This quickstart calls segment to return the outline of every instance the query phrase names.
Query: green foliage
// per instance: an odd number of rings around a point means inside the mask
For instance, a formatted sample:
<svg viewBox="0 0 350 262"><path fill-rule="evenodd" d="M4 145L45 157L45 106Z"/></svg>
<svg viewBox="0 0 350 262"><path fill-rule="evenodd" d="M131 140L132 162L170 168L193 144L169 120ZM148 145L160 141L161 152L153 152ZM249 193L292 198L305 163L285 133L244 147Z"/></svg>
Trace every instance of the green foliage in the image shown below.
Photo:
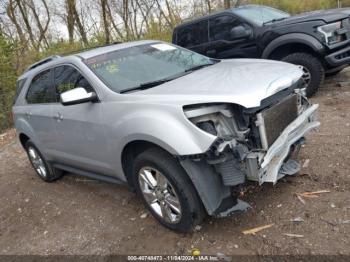
<svg viewBox="0 0 350 262"><path fill-rule="evenodd" d="M12 65L13 57L12 57L14 49L14 45L10 44L3 36L4 35L0 34L0 131L7 128L12 124L10 118L11 108L15 91L16 72Z"/></svg>
<svg viewBox="0 0 350 262"><path fill-rule="evenodd" d="M154 39L169 42L171 42L172 38L172 28L171 28L168 26L163 26L165 25L160 26L159 23L154 22L150 22L149 25L149 27L146 34L144 35L143 35L142 39Z"/></svg>

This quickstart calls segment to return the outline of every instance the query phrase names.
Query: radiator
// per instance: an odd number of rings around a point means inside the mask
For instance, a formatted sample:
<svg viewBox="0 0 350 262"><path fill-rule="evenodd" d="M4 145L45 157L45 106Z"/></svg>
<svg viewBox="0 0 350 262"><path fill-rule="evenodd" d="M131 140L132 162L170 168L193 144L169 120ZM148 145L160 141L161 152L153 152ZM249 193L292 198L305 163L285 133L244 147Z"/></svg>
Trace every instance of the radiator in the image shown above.
<svg viewBox="0 0 350 262"><path fill-rule="evenodd" d="M271 146L280 135L283 131L291 122L297 118L298 114L298 107L297 103L298 103L297 95L291 95L285 99L269 108L264 110L261 112L264 123L266 138L268 146Z"/></svg>

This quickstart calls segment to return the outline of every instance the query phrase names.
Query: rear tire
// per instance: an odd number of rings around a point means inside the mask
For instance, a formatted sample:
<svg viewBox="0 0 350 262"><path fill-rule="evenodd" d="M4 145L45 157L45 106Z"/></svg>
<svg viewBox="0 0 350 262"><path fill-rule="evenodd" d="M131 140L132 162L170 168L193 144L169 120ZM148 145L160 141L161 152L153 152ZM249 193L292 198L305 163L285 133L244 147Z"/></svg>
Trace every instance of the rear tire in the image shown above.
<svg viewBox="0 0 350 262"><path fill-rule="evenodd" d="M164 226L172 230L183 233L192 231L194 227L202 221L206 214L202 203L191 181L181 166L175 158L163 150L156 148L151 148L138 155L134 161L133 168L133 181L138 195L140 196L147 208L158 221Z"/></svg>
<svg viewBox="0 0 350 262"><path fill-rule="evenodd" d="M293 53L288 55L282 59L282 61L291 63L293 64L302 66L304 69L304 73L303 77L305 81L306 95L308 97L312 96L323 82L325 77L325 71L323 66L320 60L316 57L308 53ZM308 73L310 77L308 82L306 81Z"/></svg>
<svg viewBox="0 0 350 262"><path fill-rule="evenodd" d="M39 150L34 144L34 143L29 140L28 140L25 145L25 149L27 153L29 160L31 163L34 169L39 177L46 182L52 182L62 177L63 175L63 171L52 167L52 165L47 161Z"/></svg>

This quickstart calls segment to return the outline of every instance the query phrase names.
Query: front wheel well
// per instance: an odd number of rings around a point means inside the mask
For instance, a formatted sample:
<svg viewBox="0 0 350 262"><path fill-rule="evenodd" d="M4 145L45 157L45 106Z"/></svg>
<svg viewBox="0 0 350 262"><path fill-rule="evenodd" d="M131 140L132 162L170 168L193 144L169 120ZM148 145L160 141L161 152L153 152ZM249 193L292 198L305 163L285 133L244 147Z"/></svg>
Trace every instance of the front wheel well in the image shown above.
<svg viewBox="0 0 350 262"><path fill-rule="evenodd" d="M121 158L123 171L126 177L128 184L132 190L134 190L134 186L132 176L133 166L133 162L136 157L143 152L151 148L158 148L171 155L170 153L163 148L153 143L147 141L141 140L137 140L135 141L129 142L124 148L122 152L122 156Z"/></svg>
<svg viewBox="0 0 350 262"><path fill-rule="evenodd" d="M27 142L30 138L26 135L23 133L22 132L19 136L19 139L21 144L24 149Z"/></svg>
<svg viewBox="0 0 350 262"><path fill-rule="evenodd" d="M268 57L268 59L279 60L280 60L286 56L293 53L308 53L318 58L320 58L320 55L316 52L309 46L305 44L299 43L290 43L277 47Z"/></svg>

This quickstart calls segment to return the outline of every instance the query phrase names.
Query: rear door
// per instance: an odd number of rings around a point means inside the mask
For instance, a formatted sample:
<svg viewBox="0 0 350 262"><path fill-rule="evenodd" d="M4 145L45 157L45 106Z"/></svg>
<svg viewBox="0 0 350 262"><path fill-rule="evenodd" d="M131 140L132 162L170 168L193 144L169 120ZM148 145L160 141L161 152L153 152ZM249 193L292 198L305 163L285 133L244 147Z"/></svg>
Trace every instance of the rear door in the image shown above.
<svg viewBox="0 0 350 262"><path fill-rule="evenodd" d="M222 59L231 58L250 58L257 57L258 54L257 50L257 46L253 37L253 30L250 25L239 20L237 17L232 14L222 14L209 18L209 33L210 49L208 49L206 54L210 57ZM243 35L234 33L238 31L242 32L242 30L246 30L247 34L246 36L241 36Z"/></svg>
<svg viewBox="0 0 350 262"><path fill-rule="evenodd" d="M49 148L52 148L53 144L53 139L54 129L52 117L52 106L55 102L54 89L52 79L52 71L49 69L41 72L35 76L33 78L27 91L25 98L26 102L21 109L23 118L25 122L27 122L33 131L34 135L33 139L35 144L39 147L41 151L46 153Z"/></svg>
<svg viewBox="0 0 350 262"><path fill-rule="evenodd" d="M62 65L53 69L57 103L53 106L54 124L56 132L55 137L54 155L56 160L61 163L88 171L104 174L108 174L109 166L105 164L106 159L106 142L105 137L103 119L101 111L102 107L102 103L93 103L89 102L74 105L64 106L59 102L61 93L79 87L85 88L89 92L97 92L90 84L86 77L84 77L78 69L72 65Z"/></svg>
<svg viewBox="0 0 350 262"><path fill-rule="evenodd" d="M181 27L177 29L176 36L176 44L185 48L189 49L198 53L205 54L206 52L207 47L209 43L208 40L208 20L205 19L196 23L189 24Z"/></svg>

